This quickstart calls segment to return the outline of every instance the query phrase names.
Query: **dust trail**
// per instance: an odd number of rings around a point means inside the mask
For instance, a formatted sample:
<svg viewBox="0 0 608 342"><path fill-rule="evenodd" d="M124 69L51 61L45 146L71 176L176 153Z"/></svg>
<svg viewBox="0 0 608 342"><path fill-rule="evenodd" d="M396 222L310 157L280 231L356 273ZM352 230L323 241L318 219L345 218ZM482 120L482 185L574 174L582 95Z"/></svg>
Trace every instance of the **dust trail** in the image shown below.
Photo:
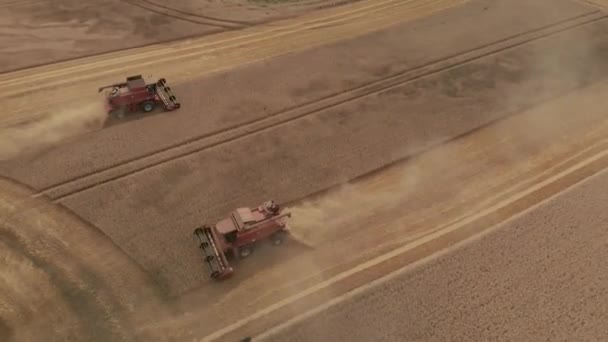
<svg viewBox="0 0 608 342"><path fill-rule="evenodd" d="M416 165L412 165L406 170L399 168L386 170L382 177L372 176L363 182L343 184L338 189L318 198L307 201L285 210L293 213L288 223L288 229L293 238L310 247L315 247L334 237L332 227L340 227L360 225L365 221L388 210L393 210L406 199L418 190L419 171Z"/></svg>
<svg viewBox="0 0 608 342"><path fill-rule="evenodd" d="M0 160L5 160L14 158L24 153L40 151L45 148L77 135L98 129L102 127L107 117L102 102L88 103L81 106L59 110L39 120L23 124L18 126L0 127Z"/></svg>

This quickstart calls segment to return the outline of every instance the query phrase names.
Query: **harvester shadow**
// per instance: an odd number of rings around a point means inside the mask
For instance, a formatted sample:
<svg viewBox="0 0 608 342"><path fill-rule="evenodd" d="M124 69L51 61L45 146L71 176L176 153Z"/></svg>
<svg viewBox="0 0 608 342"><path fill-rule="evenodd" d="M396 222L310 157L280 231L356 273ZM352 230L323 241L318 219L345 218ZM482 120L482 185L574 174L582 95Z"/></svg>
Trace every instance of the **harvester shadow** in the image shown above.
<svg viewBox="0 0 608 342"><path fill-rule="evenodd" d="M269 243L261 243L256 246L252 254L246 258L239 259L229 255L229 261L231 265L235 270L234 274L229 278L219 282L211 280L204 281L198 286L185 292L195 292L207 286L212 285L213 290L208 288L206 291L220 291L218 294L224 293L224 291L238 288L242 284L250 282L261 274L266 272L285 263L304 256L309 252L313 250L313 248L292 238L288 238L279 246L274 246ZM298 273L298 270L293 271Z"/></svg>
<svg viewBox="0 0 608 342"><path fill-rule="evenodd" d="M272 246L270 243L266 244L260 244L256 246L251 256L243 259L239 259L234 257L229 257L229 261L236 269L234 278L245 277L250 276L257 273L274 267L282 263L301 256L308 251L312 250L312 248L295 240L290 238L285 240L280 246Z"/></svg>
<svg viewBox="0 0 608 342"><path fill-rule="evenodd" d="M146 113L141 112L128 114L121 118L117 118L113 116L109 115L107 119L106 119L102 128L104 129L119 125L144 119L154 116L162 114L166 114L166 112L161 109L155 109L154 111Z"/></svg>

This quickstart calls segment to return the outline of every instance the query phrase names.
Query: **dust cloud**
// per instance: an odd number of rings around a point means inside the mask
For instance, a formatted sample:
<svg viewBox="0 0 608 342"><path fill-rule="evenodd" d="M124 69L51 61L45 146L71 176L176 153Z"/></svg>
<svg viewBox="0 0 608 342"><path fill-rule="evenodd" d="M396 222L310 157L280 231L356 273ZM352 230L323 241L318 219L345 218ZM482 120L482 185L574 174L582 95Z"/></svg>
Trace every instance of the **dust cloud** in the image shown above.
<svg viewBox="0 0 608 342"><path fill-rule="evenodd" d="M0 161L14 158L24 153L36 152L65 140L87 132L96 130L102 128L107 116L102 102L95 102L55 111L35 121L19 125L6 127L0 127Z"/></svg>
<svg viewBox="0 0 608 342"><path fill-rule="evenodd" d="M388 211L395 209L416 192L421 184L418 180L421 176L417 165L408 165L407 169L401 168L393 168L381 171L383 174L374 174L357 181L350 182L340 186L336 190L314 199L308 200L290 208L285 209L293 214L288 223L288 229L293 238L299 242L310 247L318 246L335 238L338 233L336 228L340 227L359 226Z"/></svg>

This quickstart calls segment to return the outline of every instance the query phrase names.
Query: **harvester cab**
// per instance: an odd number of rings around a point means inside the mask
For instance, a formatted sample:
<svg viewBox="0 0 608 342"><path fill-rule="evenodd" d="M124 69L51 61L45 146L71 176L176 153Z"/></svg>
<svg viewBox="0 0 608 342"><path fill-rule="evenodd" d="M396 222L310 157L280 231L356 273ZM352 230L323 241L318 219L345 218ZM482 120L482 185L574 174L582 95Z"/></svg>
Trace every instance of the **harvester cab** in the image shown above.
<svg viewBox="0 0 608 342"><path fill-rule="evenodd" d="M155 83L147 84L141 75L136 75L127 78L125 82L110 85L98 88L98 92L111 88L106 94L106 106L109 114L119 118L124 117L126 113L130 113L140 111L147 112L151 112L155 109L157 105L161 105L165 111L172 111L180 108L181 106L177 100L170 87L167 86L166 79L162 78Z"/></svg>
<svg viewBox="0 0 608 342"><path fill-rule="evenodd" d="M267 240L271 241L273 245L280 245L287 231L285 219L291 217L291 213L281 213L281 207L273 201L268 201L255 209L245 208L238 208L230 213L229 217L221 220L212 226L206 225L195 229L194 233L206 263L210 271L211 279L223 279L228 277L234 272L228 261L228 255L244 258L250 255L253 250L253 246L260 241Z"/></svg>

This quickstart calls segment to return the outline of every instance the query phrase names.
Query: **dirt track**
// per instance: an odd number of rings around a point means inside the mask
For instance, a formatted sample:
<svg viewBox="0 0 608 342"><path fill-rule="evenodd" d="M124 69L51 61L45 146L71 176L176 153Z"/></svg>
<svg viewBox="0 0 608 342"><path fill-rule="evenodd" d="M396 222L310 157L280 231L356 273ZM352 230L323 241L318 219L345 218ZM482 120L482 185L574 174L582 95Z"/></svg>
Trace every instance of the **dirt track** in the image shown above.
<svg viewBox="0 0 608 342"><path fill-rule="evenodd" d="M515 341L566 340L603 340L608 333L607 318L608 285L604 260L608 259L606 238L608 214L604 208L608 197L608 174L605 172L551 200L534 210L498 228L492 233L431 261L409 272L402 272L389 280L346 298L340 303L306 320L291 326L267 339L253 339L257 341L389 341L502 340Z"/></svg>
<svg viewBox="0 0 608 342"><path fill-rule="evenodd" d="M150 305L166 298L170 312L143 323L138 321L119 328L144 339L179 340L206 336L228 326L225 338L236 338L242 333L259 332L308 307L295 303L262 319L246 320L273 304L358 267L408 242L457 223L526 191L579 162L604 150L608 129L604 111L592 105L602 100L608 86L600 81L608 75L606 59L608 27L601 12L575 3L550 1L552 12L541 16L547 3L523 1L501 2L481 0L413 22L345 42L239 68L239 76L226 72L206 79L177 83L174 88L182 97L186 110L125 123L1 165L2 173L32 185L99 228L149 273L132 279L136 285L152 278ZM315 251L293 243L282 249L260 248L255 257L240 264L235 278L223 284L206 283L204 269L190 236L193 227L215 219L237 205L251 205L270 197L288 202L371 171L467 132L468 134L399 165L356 181L350 188L295 205L294 229L315 245ZM377 22L368 21L347 35L355 21L346 20L344 31L302 30L292 42L296 45L354 36L373 28ZM324 302L334 295L379 276L363 271L318 293L307 305ZM200 72L241 65L262 56L271 57L290 45L276 47L262 44L248 46L261 55L221 62L200 68ZM74 77L77 68L67 72L52 66L40 77L50 85L62 76ZM379 20L406 20L401 11L384 9ZM21 90L36 79L24 73L13 80ZM515 207L492 217L499 222L522 208ZM108 259L127 259L116 249L104 255ZM29 108L44 108L44 102L19 108L7 118ZM528 204L560 191L555 186ZM505 120L483 129L477 128L496 119ZM19 318L12 317L8 326L20 326ZM122 161L145 155L132 163L119 165ZM315 61L314 69L305 67L305 61ZM531 104L551 99L548 103L531 108ZM193 143L168 148L187 139ZM241 124L235 130L226 130L230 124ZM110 289L119 284L108 278ZM221 134L200 137L220 129ZM335 216L319 209L332 208ZM103 167L109 170L88 176ZM442 7L429 6L429 13ZM55 100L71 98L69 93ZM109 311L122 312L120 306Z"/></svg>

